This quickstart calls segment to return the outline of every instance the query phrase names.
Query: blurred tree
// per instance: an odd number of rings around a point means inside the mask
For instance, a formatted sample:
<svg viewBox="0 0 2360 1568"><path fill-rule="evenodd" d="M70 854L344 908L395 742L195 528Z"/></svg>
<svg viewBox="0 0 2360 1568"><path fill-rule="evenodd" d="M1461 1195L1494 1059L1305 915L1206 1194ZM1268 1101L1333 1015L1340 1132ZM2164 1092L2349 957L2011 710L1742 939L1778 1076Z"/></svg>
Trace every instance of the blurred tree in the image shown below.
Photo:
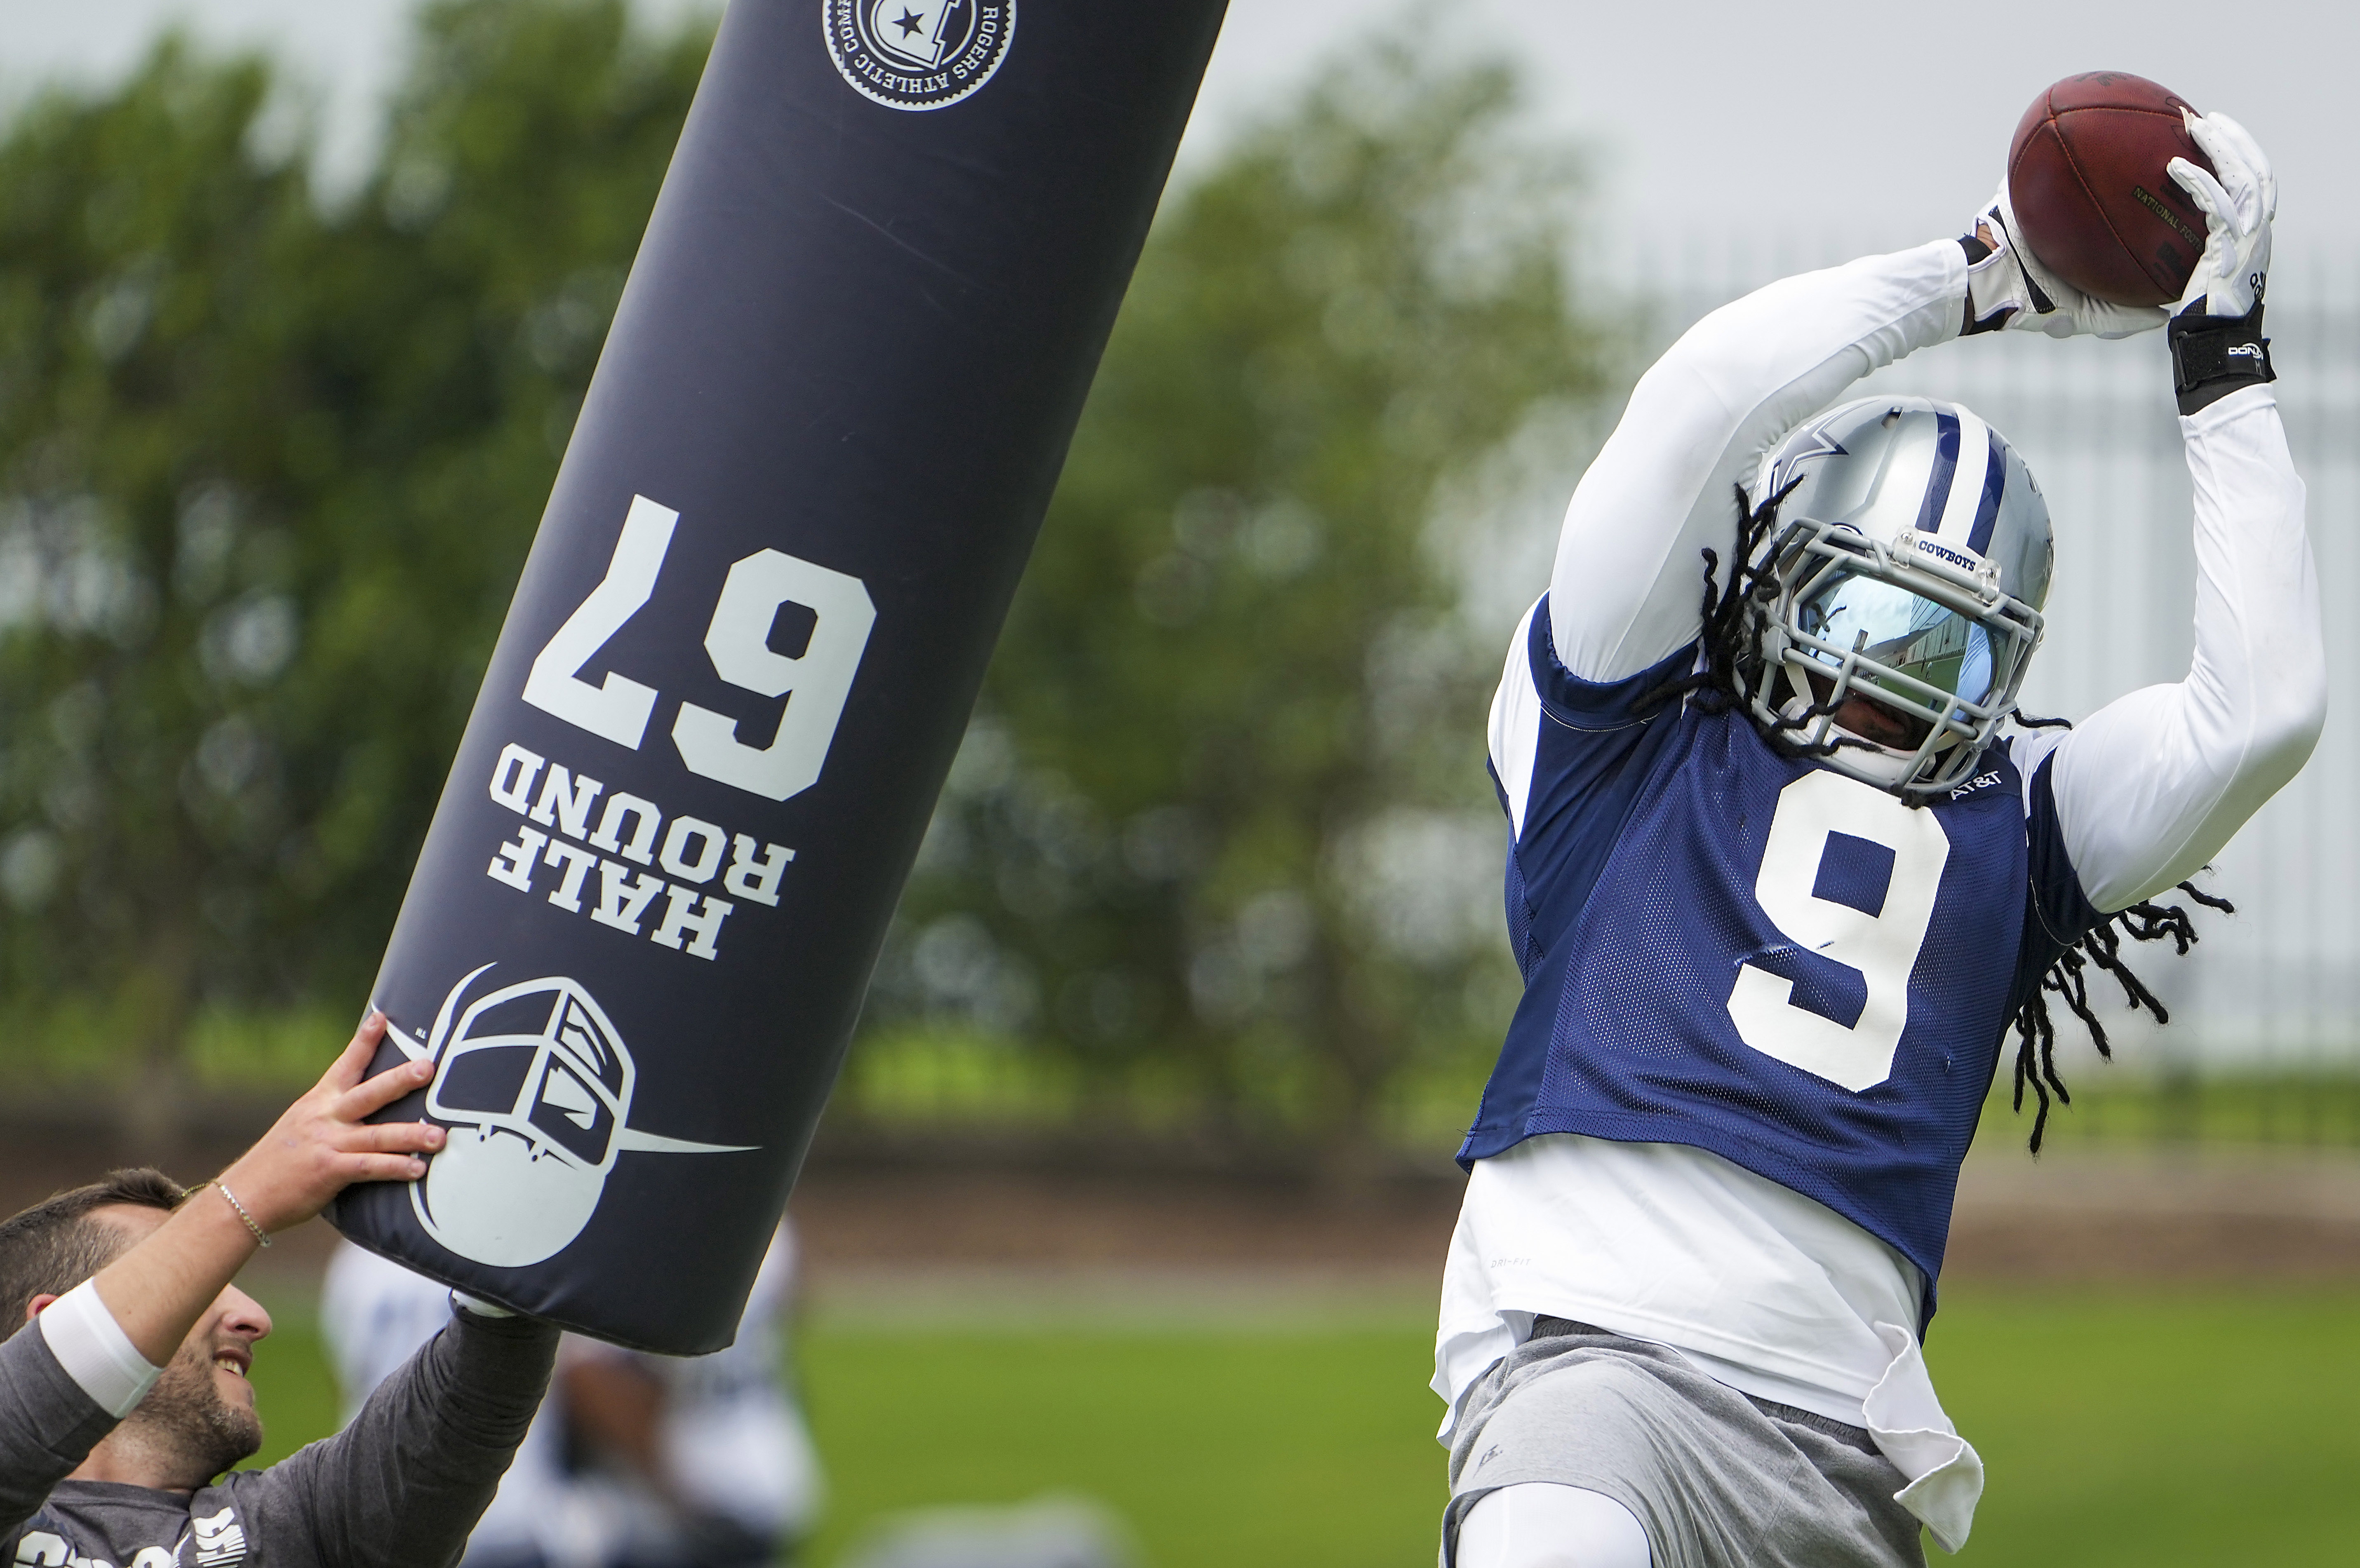
<svg viewBox="0 0 2360 1568"><path fill-rule="evenodd" d="M1436 66L1415 37L1371 45L1169 201L1135 278L890 954L881 1011L949 1009L1051 1042L1110 1089L1150 1056L1233 1115L1273 1112L1323 1126L1338 1153L1362 1149L1387 1078L1418 1051L1464 1042L1469 979L1505 962L1496 908L1500 830L1482 769L1481 714L1501 653L1468 645L1455 572L1430 528L1437 485L1509 436L1543 400L1583 397L1602 384L1601 340L1572 315L1562 262L1568 172L1510 138L1511 80L1504 68Z"/></svg>
<svg viewBox="0 0 2360 1568"><path fill-rule="evenodd" d="M175 1047L202 974L223 962L218 934L253 931L301 788L277 740L303 628L290 519L311 510L333 418L304 370L302 305L287 288L316 257L322 237L299 174L257 137L269 78L257 62L203 65L169 39L114 98L86 104L53 95L27 109L0 148L0 710L6 713L0 796L0 866L12 1001L78 987L107 997L112 1018L154 1056Z"/></svg>
<svg viewBox="0 0 2360 1568"><path fill-rule="evenodd" d="M120 89L91 98L53 92L24 109L0 139L0 1003L17 1035L41 1012L78 1004L148 1066L151 1106L167 1105L195 1007L358 994L390 920L710 41L703 20L659 40L633 34L623 0L446 0L427 9L377 175L333 216L313 204L300 158L304 132L258 60L210 61L169 38Z"/></svg>

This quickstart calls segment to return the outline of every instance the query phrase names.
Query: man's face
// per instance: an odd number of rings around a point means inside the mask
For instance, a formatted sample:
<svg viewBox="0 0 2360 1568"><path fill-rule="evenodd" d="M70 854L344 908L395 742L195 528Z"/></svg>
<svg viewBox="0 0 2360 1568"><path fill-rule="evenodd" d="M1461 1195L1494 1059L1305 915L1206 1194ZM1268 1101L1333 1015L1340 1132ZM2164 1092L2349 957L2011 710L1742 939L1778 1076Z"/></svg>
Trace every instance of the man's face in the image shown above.
<svg viewBox="0 0 2360 1568"><path fill-rule="evenodd" d="M199 1486L259 1450L263 1432L248 1377L255 1343L270 1333L270 1318L259 1305L234 1286L225 1287L188 1334L148 1396L126 1421L125 1427L140 1426L148 1440L185 1458L185 1471ZM93 1212L93 1217L115 1225L133 1245L157 1228L169 1217L162 1211L134 1205L110 1205Z"/></svg>

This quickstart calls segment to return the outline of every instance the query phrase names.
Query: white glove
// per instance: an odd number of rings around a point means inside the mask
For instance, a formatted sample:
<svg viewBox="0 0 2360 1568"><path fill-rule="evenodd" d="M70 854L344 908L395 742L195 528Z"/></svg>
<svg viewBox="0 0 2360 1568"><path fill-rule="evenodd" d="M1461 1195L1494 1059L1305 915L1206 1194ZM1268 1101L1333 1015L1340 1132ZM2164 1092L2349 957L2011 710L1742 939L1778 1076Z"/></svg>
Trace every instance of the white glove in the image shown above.
<svg viewBox="0 0 2360 1568"><path fill-rule="evenodd" d="M2249 133L2229 116L2216 113L2201 116L2183 111L2191 136L2212 161L2218 178L2189 160L2176 158L2168 166L2169 175L2207 215L2207 243L2180 301L2181 310L2201 306L2202 314L2217 318L2245 318L2265 294L2278 189L2269 162Z"/></svg>
<svg viewBox="0 0 2360 1568"><path fill-rule="evenodd" d="M1972 220L1968 234L1991 247L1991 255L1969 266L1968 316L1983 331L1995 323L2012 330L2037 331L2061 340L2080 333L2116 340L2162 326L2171 314L2166 308L2115 305L2088 294L2049 273L2017 238L2019 234L2005 179L1996 196Z"/></svg>

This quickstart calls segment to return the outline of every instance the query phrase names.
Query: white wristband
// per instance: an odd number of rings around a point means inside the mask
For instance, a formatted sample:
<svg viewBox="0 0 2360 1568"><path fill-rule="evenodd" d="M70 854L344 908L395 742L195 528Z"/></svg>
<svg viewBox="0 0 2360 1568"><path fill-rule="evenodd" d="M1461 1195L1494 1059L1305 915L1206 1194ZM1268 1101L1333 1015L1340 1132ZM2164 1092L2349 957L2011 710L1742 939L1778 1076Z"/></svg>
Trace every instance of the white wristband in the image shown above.
<svg viewBox="0 0 2360 1568"><path fill-rule="evenodd" d="M95 1290L94 1280L87 1280L55 1301L38 1316L44 1338L60 1365L95 1402L119 1421L142 1401L160 1374L134 1346Z"/></svg>

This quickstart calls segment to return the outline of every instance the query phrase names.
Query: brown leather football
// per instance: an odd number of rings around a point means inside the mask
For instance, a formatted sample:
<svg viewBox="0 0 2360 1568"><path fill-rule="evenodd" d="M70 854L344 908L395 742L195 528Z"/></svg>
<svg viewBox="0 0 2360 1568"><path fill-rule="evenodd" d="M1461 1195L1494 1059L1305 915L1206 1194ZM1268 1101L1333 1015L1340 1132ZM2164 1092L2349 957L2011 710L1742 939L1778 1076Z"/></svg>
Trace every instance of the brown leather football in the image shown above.
<svg viewBox="0 0 2360 1568"><path fill-rule="evenodd" d="M2043 92L2026 113L2015 133L2007 162L2007 183L2022 241L2042 267L2087 293L2125 307L2174 303L2180 296L2206 244L2205 216L2167 172L2173 157L2184 158L2211 172L2213 167L2188 135L2182 116L2186 102L2153 82L2123 71L2092 71L2065 78Z"/></svg>

